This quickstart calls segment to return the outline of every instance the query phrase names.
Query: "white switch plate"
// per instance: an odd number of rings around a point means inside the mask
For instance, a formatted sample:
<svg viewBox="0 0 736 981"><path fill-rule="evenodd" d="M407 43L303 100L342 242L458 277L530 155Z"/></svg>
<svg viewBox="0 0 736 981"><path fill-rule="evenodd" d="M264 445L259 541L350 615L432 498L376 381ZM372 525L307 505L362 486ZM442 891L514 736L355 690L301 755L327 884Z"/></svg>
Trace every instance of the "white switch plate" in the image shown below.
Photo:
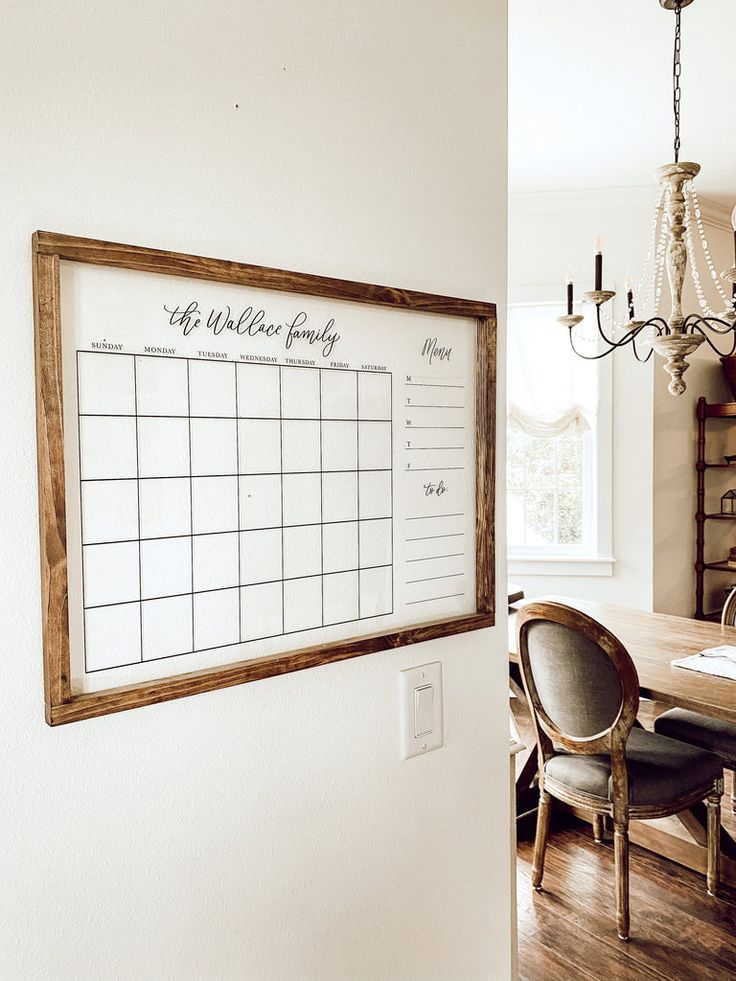
<svg viewBox="0 0 736 981"><path fill-rule="evenodd" d="M406 759L438 748L443 745L443 707L441 662L435 662L404 670L400 674L401 720L401 744L402 758Z"/></svg>

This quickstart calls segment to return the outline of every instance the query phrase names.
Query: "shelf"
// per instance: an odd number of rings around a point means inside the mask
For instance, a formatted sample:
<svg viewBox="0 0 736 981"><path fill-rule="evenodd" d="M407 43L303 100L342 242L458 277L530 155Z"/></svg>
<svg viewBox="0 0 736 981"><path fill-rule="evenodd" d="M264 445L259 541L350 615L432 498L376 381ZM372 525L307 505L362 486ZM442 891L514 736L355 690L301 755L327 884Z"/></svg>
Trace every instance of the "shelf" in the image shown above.
<svg viewBox="0 0 736 981"><path fill-rule="evenodd" d="M705 407L705 418L736 418L736 402L729 402L727 403L708 403Z"/></svg>
<svg viewBox="0 0 736 981"><path fill-rule="evenodd" d="M695 608L700 611L702 619L718 623L721 610L704 611L705 572L717 572L731 577L730 583L736 586L736 567L729 564L728 559L712 562L704 562L706 539L717 537L711 534L714 526L708 522L736 522L736 514L715 512L706 513L706 487L710 482L706 477L706 471L713 470L725 471L736 467L736 462L727 462L725 458L728 444L710 443L712 429L707 425L708 420L722 420L736 424L736 401L709 404L704 396L697 399L696 413L697 423L697 448L695 465L697 489L695 504L696 539L695 586ZM732 538L731 531L736 525L721 526L719 552L728 554L729 549L725 539ZM731 477L716 481L718 486L736 488L736 480ZM716 542L712 541L709 548L711 552L716 551ZM723 578L720 583L727 585L730 581ZM720 436L723 437L724 431L720 429ZM721 508L720 500L715 506Z"/></svg>

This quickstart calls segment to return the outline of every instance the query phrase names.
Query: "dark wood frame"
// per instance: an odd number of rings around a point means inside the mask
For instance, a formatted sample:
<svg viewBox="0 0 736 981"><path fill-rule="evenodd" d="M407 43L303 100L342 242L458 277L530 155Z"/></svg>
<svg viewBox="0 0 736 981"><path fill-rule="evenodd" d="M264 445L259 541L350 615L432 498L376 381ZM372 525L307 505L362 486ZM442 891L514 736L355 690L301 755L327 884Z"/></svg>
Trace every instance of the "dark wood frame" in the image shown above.
<svg viewBox="0 0 736 981"><path fill-rule="evenodd" d="M494 304L297 273L277 269L38 231L33 235L33 254L37 427L42 604L46 722L56 725L155 703L436 638L492 626L495 621L495 542L496 308ZM405 627L387 634L372 634L143 683L77 695L71 691L70 669L62 385L62 329L60 307L60 264L63 260L283 291L476 320L476 613Z"/></svg>
<svg viewBox="0 0 736 981"><path fill-rule="evenodd" d="M626 746L629 735L636 722L639 706L639 680L635 666L626 648L608 629L587 614L560 603L536 602L524 606L517 615L518 647L522 678L531 713L538 755L539 805L533 861L532 884L538 891L542 886L546 843L548 837L552 796L573 807L593 812L595 840L602 840L603 820L607 815L613 821L617 929L620 939L628 940L630 925L628 855L629 849L629 822L666 817L679 813L704 800L707 804L708 843L707 888L709 894L716 895L720 877L720 803L723 792L723 778L707 781L687 795L656 804L638 805L630 803ZM556 623L570 628L596 645L610 660L618 673L622 694L619 712L609 727L590 737L574 736L561 730L545 711L536 688L528 650L529 624L540 621ZM612 800L606 801L563 784L545 774L545 764L556 753L555 746L575 755L609 755L611 763ZM571 697L584 697L584 692L571 693Z"/></svg>

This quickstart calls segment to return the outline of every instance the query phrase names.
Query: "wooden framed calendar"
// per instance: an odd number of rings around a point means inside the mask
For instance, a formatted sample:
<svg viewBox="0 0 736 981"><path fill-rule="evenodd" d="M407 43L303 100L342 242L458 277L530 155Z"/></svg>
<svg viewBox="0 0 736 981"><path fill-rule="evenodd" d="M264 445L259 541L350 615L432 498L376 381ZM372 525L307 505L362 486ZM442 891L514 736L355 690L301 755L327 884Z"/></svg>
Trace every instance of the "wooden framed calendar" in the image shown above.
<svg viewBox="0 0 736 981"><path fill-rule="evenodd" d="M53 726L492 625L494 620L495 305L37 231L33 238L40 526L46 719Z"/></svg>

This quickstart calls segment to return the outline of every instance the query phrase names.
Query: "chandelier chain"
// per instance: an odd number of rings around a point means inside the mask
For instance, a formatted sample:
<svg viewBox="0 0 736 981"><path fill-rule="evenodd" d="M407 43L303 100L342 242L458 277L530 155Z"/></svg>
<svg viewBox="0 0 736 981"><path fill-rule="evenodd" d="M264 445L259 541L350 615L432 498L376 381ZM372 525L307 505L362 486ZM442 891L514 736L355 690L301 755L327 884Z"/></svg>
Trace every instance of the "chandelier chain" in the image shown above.
<svg viewBox="0 0 736 981"><path fill-rule="evenodd" d="M679 162L680 146L681 148L680 128L681 86L680 82L681 74L681 1L677 0L675 10L675 20L676 18L673 66L673 100L674 122L674 159L675 163Z"/></svg>

